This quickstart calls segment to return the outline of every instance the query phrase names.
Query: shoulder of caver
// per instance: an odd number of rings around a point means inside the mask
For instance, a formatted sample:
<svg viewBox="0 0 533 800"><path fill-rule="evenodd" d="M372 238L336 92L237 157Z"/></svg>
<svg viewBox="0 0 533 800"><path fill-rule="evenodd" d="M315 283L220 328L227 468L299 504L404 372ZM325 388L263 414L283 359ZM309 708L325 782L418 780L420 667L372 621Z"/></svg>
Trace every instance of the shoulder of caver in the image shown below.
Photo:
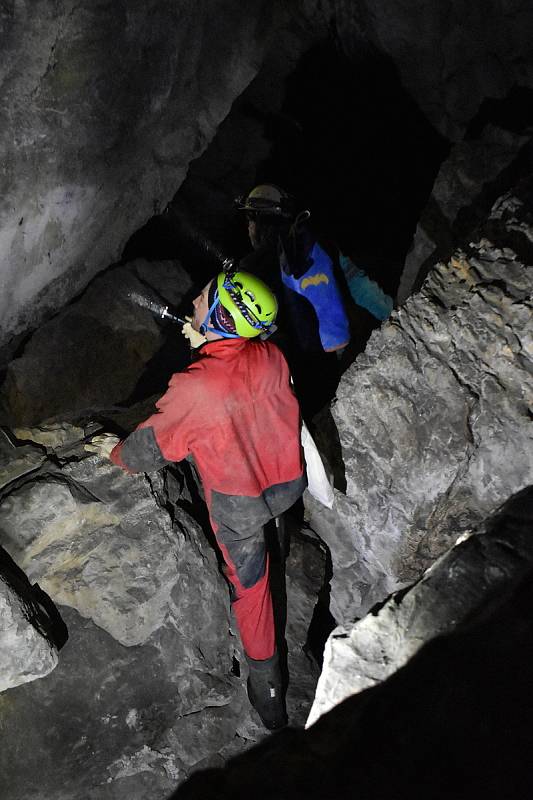
<svg viewBox="0 0 533 800"><path fill-rule="evenodd" d="M160 413L167 413L174 408L179 408L182 412L189 406L194 406L197 396L204 393L210 381L209 371L197 364L193 364L181 372L173 374L171 377L166 391L156 403L156 407Z"/></svg>

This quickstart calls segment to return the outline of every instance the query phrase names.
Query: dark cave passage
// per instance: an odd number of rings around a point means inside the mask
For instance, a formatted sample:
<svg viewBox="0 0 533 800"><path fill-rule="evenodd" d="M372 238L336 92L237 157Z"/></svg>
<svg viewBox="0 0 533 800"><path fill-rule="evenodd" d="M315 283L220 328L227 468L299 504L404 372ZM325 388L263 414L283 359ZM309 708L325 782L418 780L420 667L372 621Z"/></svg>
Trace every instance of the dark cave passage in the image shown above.
<svg viewBox="0 0 533 800"><path fill-rule="evenodd" d="M267 159L258 160L255 182L275 182L295 196L298 208L310 208L317 235L346 252L392 296L396 291L404 259L411 242L420 211L427 200L438 168L449 151L449 144L432 127L401 85L395 66L383 56L367 53L355 62L341 52L334 41L327 40L308 50L286 82L285 97L280 114L256 107L245 93L236 103L242 115L261 121L264 138L272 145ZM217 240L226 253L239 258L248 248L244 222L232 208L232 197L228 194L225 208L220 206L220 196L229 190L217 184L217 197L205 191L205 184L196 180L202 159L209 159L208 151L189 168L189 174L166 213L155 217L131 237L123 253L124 262L140 256L150 259L182 258L185 267L200 284L217 266L181 237L175 221L184 207L192 220L199 218L204 234ZM232 111L224 124L231 125ZM246 193L252 186L244 185L241 190Z"/></svg>
<svg viewBox="0 0 533 800"><path fill-rule="evenodd" d="M533 124L533 90L527 87L515 85L504 98L499 99L489 98L485 99L479 108L478 112L469 125L465 133L465 139L474 139L479 137L486 126L492 124L516 133L521 133Z"/></svg>
<svg viewBox="0 0 533 800"><path fill-rule="evenodd" d="M345 252L393 298L421 211L428 200L437 171L449 151L449 142L435 131L401 84L393 62L367 48L357 61L344 54L334 39L328 39L307 50L286 80L279 112L260 107L250 86L238 99L206 152L190 165L188 176L167 209L134 234L124 249L122 264L140 256L149 260L178 259L195 284L187 299L188 303L221 264L198 243L205 237L213 241L223 254L238 259L250 250L243 214L234 210L232 189L224 181L225 160L231 177L239 161L237 129L243 127L256 132L250 147L258 153L253 182L239 187L243 195L257 182L276 182L294 196L297 209L310 208L313 229L330 250ZM131 399L138 400L166 388L167 379L174 370L176 329L169 324L166 344L145 371ZM343 362L343 371L364 348L372 330L380 324L367 310L352 303L347 292L352 339ZM179 313L189 313L185 303ZM269 154L264 159L265 140Z"/></svg>
<svg viewBox="0 0 533 800"><path fill-rule="evenodd" d="M283 125L273 119L266 131L273 144L271 156L258 167L257 179L278 182L298 197L303 207L310 207L318 235L331 240L377 280L388 293L394 295L405 256L411 241L419 214L427 199L440 164L448 153L449 145L430 125L401 85L395 67L382 56L365 54L365 58L355 62L347 58L330 41L317 46L304 55L294 73L288 78L284 114L294 125Z"/></svg>

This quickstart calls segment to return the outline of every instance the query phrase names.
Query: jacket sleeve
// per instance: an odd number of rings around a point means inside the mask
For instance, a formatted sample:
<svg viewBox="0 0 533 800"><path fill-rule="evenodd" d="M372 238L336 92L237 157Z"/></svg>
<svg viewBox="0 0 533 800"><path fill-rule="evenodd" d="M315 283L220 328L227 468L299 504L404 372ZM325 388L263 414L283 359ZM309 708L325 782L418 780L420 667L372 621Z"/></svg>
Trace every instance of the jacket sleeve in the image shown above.
<svg viewBox="0 0 533 800"><path fill-rule="evenodd" d="M167 391L156 404L157 411L140 425L125 439L114 448L110 456L112 462L129 472L148 472L160 469L168 463L183 460L189 453L189 442L196 426L195 413L195 401L198 391L198 381L195 376L186 371L172 377Z"/></svg>
<svg viewBox="0 0 533 800"><path fill-rule="evenodd" d="M159 469L169 463L160 450L153 427L143 427L134 431L114 448L110 455L111 460L118 466L131 473L142 472L151 472Z"/></svg>

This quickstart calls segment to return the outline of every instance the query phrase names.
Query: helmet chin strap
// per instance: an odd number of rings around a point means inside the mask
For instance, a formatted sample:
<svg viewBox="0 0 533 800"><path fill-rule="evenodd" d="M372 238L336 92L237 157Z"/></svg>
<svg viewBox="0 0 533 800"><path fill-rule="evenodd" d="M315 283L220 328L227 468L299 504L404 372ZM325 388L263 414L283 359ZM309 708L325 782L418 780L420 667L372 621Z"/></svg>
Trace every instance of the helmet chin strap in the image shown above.
<svg viewBox="0 0 533 800"><path fill-rule="evenodd" d="M218 288L215 293L214 300L202 324L200 326L199 331L203 336L209 331L218 335L224 338L241 338L238 334L229 333L212 327L208 324L212 314L217 306L220 302Z"/></svg>

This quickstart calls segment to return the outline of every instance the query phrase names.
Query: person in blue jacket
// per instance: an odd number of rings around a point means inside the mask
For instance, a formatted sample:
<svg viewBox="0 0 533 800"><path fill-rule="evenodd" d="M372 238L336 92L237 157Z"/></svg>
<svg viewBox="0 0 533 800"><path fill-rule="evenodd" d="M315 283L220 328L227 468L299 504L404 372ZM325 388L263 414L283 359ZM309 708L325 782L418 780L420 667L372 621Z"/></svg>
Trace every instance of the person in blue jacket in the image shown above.
<svg viewBox="0 0 533 800"><path fill-rule="evenodd" d="M236 199L237 208L246 214L249 238L254 251L241 260L239 268L258 276L272 287L279 299L278 331L273 338L287 357L304 418L309 422L315 413L329 401L335 392L339 376L337 357L350 341L350 328L341 291L334 273L333 260L316 239L308 222L310 215L306 210L295 216L291 198L284 190L273 184L261 184L252 189L246 197Z"/></svg>

